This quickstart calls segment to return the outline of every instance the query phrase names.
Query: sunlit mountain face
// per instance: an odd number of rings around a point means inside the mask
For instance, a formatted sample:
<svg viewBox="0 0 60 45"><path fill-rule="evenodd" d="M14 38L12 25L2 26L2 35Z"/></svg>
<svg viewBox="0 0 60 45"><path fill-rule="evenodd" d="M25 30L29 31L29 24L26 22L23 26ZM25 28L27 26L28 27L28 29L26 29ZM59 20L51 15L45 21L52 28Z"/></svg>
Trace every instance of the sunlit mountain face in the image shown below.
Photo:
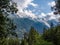
<svg viewBox="0 0 60 45"><path fill-rule="evenodd" d="M12 19L14 19L14 23L16 24L17 28L16 30L19 30L16 32L22 32L20 31L24 32L28 32L30 29L32 25L39 33L42 33L44 28L50 28L52 26L50 26L52 22L54 27L55 26L58 24L59 24L59 20L58 20L60 17L60 15L54 15L53 12L55 11L51 11L51 6L52 8L55 4L54 0L12 0L17 3L17 6L18 10L17 14L10 15L9 17Z"/></svg>

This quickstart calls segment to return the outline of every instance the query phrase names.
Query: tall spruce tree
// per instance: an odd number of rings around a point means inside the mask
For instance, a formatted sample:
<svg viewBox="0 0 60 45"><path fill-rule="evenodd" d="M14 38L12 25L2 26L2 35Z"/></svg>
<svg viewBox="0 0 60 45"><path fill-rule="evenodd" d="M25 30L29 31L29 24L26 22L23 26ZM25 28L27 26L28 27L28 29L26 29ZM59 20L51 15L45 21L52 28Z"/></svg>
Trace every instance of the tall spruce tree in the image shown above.
<svg viewBox="0 0 60 45"><path fill-rule="evenodd" d="M29 34L28 41L29 45L35 45L35 44L37 41L38 36L37 38L38 34L39 35L36 30L32 27L31 28Z"/></svg>

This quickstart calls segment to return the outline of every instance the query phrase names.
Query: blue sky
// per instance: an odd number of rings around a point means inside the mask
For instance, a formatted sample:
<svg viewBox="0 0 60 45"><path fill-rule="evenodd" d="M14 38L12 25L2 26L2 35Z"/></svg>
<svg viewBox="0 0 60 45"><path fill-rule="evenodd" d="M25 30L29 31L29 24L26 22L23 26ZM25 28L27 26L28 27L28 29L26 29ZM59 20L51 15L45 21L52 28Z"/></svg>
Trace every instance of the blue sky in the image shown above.
<svg viewBox="0 0 60 45"><path fill-rule="evenodd" d="M42 18L43 19L45 20L43 21L46 25L50 26L49 25L46 21L51 20L59 21L58 20L60 17L60 15L54 15L53 11L51 11L51 6L54 6L55 5L55 1L53 0L12 0L17 3L18 12L17 13L20 18L29 18L36 21L36 20L40 22Z"/></svg>
<svg viewBox="0 0 60 45"><path fill-rule="evenodd" d="M18 8L20 11L27 10L33 11L31 12L34 13L38 15L42 12L44 13L48 13L51 12L51 6L55 4L54 3L53 1L55 0L13 0L17 3L18 7ZM49 5L49 3L50 3L50 4ZM21 9L22 9L23 10L21 10Z"/></svg>
<svg viewBox="0 0 60 45"><path fill-rule="evenodd" d="M30 10L35 10L34 14L35 13L36 13L40 14L41 12L46 13L52 12L51 11L51 6L50 6L47 4L53 1L54 0L34 0L33 3L38 4L38 7L34 8L34 7L30 5L27 9ZM40 11L39 12L39 10L40 10Z"/></svg>
<svg viewBox="0 0 60 45"><path fill-rule="evenodd" d="M53 11L51 11L51 6L54 6L55 5L55 1L53 0L13 0L17 3L18 13L17 14L21 17L32 17L30 18L35 19L40 18L38 19L47 17L48 18L49 16L49 20L52 19L50 20L55 19L56 19L56 17L53 13Z"/></svg>

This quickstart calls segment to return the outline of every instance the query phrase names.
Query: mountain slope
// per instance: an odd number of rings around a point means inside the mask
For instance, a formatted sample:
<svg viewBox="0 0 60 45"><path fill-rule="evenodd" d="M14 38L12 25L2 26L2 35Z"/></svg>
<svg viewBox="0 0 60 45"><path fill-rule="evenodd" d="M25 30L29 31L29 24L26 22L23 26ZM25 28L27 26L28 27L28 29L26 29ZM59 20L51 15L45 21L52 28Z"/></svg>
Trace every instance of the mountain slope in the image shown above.
<svg viewBox="0 0 60 45"><path fill-rule="evenodd" d="M51 22L55 25L59 24L58 23L58 22L57 18L55 21L55 19L51 19L51 17L49 16L43 17L45 18L41 18L38 16L33 17L35 18L25 15L26 14L21 14L22 17L21 17L18 15L15 14L13 15L8 16L12 19L14 19L14 23L15 23L17 27L16 31L20 37L22 35L19 35L25 33L23 32L28 32L30 29L32 25L39 33L42 33L44 28L50 28Z"/></svg>

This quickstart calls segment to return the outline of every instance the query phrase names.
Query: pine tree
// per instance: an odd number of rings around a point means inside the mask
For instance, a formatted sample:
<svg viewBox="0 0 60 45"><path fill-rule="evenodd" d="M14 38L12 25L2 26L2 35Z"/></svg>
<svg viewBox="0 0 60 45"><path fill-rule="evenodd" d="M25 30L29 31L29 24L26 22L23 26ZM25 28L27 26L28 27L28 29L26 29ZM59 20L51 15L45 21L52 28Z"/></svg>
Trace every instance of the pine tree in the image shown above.
<svg viewBox="0 0 60 45"><path fill-rule="evenodd" d="M28 34L26 33L24 33L24 37L21 42L21 45L28 45Z"/></svg>
<svg viewBox="0 0 60 45"><path fill-rule="evenodd" d="M28 44L31 45L53 45L53 43L45 41L42 37L42 35L37 32L33 27L31 27L28 38Z"/></svg>
<svg viewBox="0 0 60 45"><path fill-rule="evenodd" d="M31 27L28 38L28 41L29 45L35 45L38 40L39 36L38 38L39 34L33 27Z"/></svg>
<svg viewBox="0 0 60 45"><path fill-rule="evenodd" d="M45 30L45 32L43 34L43 38L48 41L51 42L55 43L53 44L56 45L60 45L59 41L60 43L60 26L55 26L57 27L53 27L51 30L51 28L47 30Z"/></svg>
<svg viewBox="0 0 60 45"><path fill-rule="evenodd" d="M29 32L29 34L25 33L24 35L24 39L21 41L21 45L53 45L53 43L52 42L48 42L43 39L42 35L40 35L32 26Z"/></svg>

